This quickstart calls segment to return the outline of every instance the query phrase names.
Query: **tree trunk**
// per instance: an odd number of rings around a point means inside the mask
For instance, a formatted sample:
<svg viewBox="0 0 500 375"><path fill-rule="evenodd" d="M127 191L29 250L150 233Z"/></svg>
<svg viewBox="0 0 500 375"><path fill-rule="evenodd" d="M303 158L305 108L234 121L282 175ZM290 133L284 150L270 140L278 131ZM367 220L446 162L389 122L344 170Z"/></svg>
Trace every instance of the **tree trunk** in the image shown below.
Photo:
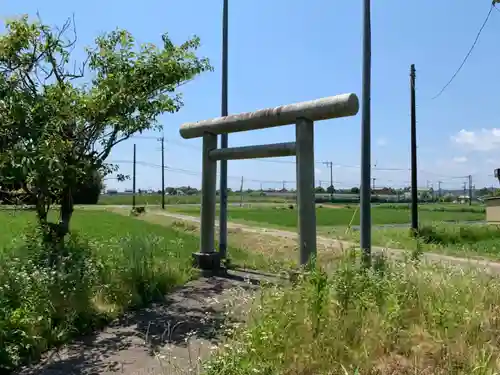
<svg viewBox="0 0 500 375"><path fill-rule="evenodd" d="M68 187L64 189L63 194L61 201L60 213L59 230L59 236L64 237L69 231L70 227L70 223L74 209L73 199L72 195L71 188Z"/></svg>
<svg viewBox="0 0 500 375"><path fill-rule="evenodd" d="M47 218L48 214L44 200L42 197L38 196L36 202L36 208L38 220L41 225L45 225L47 222Z"/></svg>
<svg viewBox="0 0 500 375"><path fill-rule="evenodd" d="M74 208L72 196L70 187L63 190L62 198L60 204L60 219L58 223L46 223L45 242L50 244L48 255L48 263L51 267L57 264L68 255L65 245L64 237L69 233L70 223Z"/></svg>

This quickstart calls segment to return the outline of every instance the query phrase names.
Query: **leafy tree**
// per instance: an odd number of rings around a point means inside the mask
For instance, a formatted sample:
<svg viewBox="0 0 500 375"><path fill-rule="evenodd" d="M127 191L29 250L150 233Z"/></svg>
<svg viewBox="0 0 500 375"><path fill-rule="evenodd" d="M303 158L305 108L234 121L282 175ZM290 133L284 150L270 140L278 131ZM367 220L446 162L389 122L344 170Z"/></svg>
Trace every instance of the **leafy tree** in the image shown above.
<svg viewBox="0 0 500 375"><path fill-rule="evenodd" d="M333 185L331 185L327 187L326 192L329 194L333 194L335 193L335 189Z"/></svg>
<svg viewBox="0 0 500 375"><path fill-rule="evenodd" d="M104 186L103 183L103 179L101 175L98 171L93 171L95 172L87 176L84 181L80 181L77 185L75 190L72 195L74 204L97 204L102 190Z"/></svg>
<svg viewBox="0 0 500 375"><path fill-rule="evenodd" d="M177 190L176 188L172 187L166 187L165 190L168 195L175 195Z"/></svg>
<svg viewBox="0 0 500 375"><path fill-rule="evenodd" d="M350 189L351 194L358 194L360 193L360 189L358 187L354 187Z"/></svg>
<svg viewBox="0 0 500 375"><path fill-rule="evenodd" d="M133 36L126 31L118 29L97 38L94 46L85 50L86 60L75 69L71 54L75 47L76 35L72 21L68 20L61 28L52 28L39 21L31 22L27 16L7 22L5 35L0 36L0 153L0 171L9 168L10 174L0 176L0 187L19 181L24 191L35 197L37 214L40 224L61 239L69 230L73 209L73 194L79 183L97 170L103 177L118 168L105 162L112 148L132 135L147 130L159 130L161 126L156 120L161 113L178 111L184 104L177 88L202 72L212 69L207 59L197 57L195 53L200 43L196 37L176 46L165 33L160 48L148 43L137 47ZM49 206L54 203L60 204L60 222L49 224L47 216Z"/></svg>
<svg viewBox="0 0 500 375"><path fill-rule="evenodd" d="M319 186L315 187L315 193L320 194L325 193L325 189L323 187Z"/></svg>
<svg viewBox="0 0 500 375"><path fill-rule="evenodd" d="M489 189L485 187L482 188L477 191L477 195L481 197L484 196L492 195L493 192L495 192L491 190L493 189Z"/></svg>

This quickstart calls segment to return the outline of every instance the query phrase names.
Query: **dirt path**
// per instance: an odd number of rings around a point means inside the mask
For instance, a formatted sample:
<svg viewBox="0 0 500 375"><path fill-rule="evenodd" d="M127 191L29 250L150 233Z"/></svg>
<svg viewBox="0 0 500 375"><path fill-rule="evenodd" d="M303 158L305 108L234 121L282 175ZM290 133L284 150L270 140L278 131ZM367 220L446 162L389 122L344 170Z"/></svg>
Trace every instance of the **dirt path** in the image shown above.
<svg viewBox="0 0 500 375"><path fill-rule="evenodd" d="M485 269L485 271L495 273L500 273L500 263L491 261L457 257L433 253L423 253L423 260L433 263L446 264L464 267L476 267ZM228 222L228 228L235 229L251 233L262 234L293 239L297 239L297 234L290 231L258 227L235 223ZM336 249L346 249L352 247L358 247L358 244L326 237L318 236L317 239L318 243ZM200 223L200 218L198 217L163 211L157 211L153 210L148 212L151 214L165 216L178 220L196 223ZM384 252L390 256L396 258L402 258L409 251L402 249L394 249L372 246L372 251L376 253ZM218 226L218 220L215 225Z"/></svg>
<svg viewBox="0 0 500 375"><path fill-rule="evenodd" d="M94 335L86 337L49 354L36 366L21 370L18 375L79 375L102 374L149 375L176 375L199 374L201 360L207 359L222 335L221 331L228 322L228 313L236 307L241 309L257 289L258 275L231 272L229 277L220 277L204 278L191 282L168 296L166 303L155 305L128 315ZM264 276L267 281L277 281Z"/></svg>

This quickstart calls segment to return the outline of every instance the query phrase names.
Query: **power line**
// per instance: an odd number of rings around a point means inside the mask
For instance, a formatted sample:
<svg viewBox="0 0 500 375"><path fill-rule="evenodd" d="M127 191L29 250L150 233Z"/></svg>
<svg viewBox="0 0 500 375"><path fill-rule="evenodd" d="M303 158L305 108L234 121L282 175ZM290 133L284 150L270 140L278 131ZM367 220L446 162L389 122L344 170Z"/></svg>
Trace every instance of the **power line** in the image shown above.
<svg viewBox="0 0 500 375"><path fill-rule="evenodd" d="M429 174L444 181L449 180L463 179L468 177L466 176L450 176L439 174L432 172L424 170L418 170L422 173ZM165 166L165 169L174 172L182 172L191 173L191 175L200 175L202 172L190 171L185 169L177 168L170 166ZM410 171L410 169L402 168L380 168L376 167L378 168L373 168L374 171L384 172L385 171ZM157 168L162 168L161 165L143 161L136 161L136 164L148 167ZM114 164L130 164L133 162L129 160L111 160L107 163ZM349 165L333 164L332 167L350 168L359 169L359 166ZM388 181L392 181L378 176L377 179ZM241 176L233 176L230 178L236 179L240 179ZM247 180L250 181L260 181L258 180ZM338 181L334 181L334 183L339 183ZM269 162L273 162L270 159Z"/></svg>
<svg viewBox="0 0 500 375"><path fill-rule="evenodd" d="M418 172L427 174L446 180L467 178L469 175L461 176L450 176L437 173L421 169ZM201 153L201 148L197 146L179 141L164 138L164 142L182 147L200 151ZM267 163L284 164L294 165L297 163L293 160L265 159L251 159L254 161ZM386 172L392 172L390 171L398 172L411 171L411 168L400 168L378 167L376 163L371 169L375 171ZM360 165L332 164L332 167L337 168L360 169ZM163 137L159 137L136 135L134 138L149 140L161 141ZM137 164L150 167L161 168L161 165L142 161L137 161ZM129 160L112 160L107 162L113 164L128 163L133 163ZM316 164L324 164L324 161L316 161ZM489 178L494 175L488 175ZM241 176L237 176L238 180ZM386 181L391 181L389 180L383 179ZM496 7L496 9L500 12Z"/></svg>
<svg viewBox="0 0 500 375"><path fill-rule="evenodd" d="M490 8L488 13L481 27L478 32L474 41L471 47L462 62L459 67L450 79L439 92L437 95L432 98L432 100L433 100L439 97L453 81L467 61L476 45L483 30L487 23L494 8L498 10L495 6L495 1L493 1Z"/></svg>
<svg viewBox="0 0 500 375"><path fill-rule="evenodd" d="M202 172L180 168L173 167L169 166L165 166L165 170L173 173L177 173L192 176L200 176ZM245 178L246 181L251 182L260 183L275 184L279 185L284 183L287 184L293 184L297 181L293 180L269 180L255 179ZM389 179L377 177L376 179L385 183L394 183L407 184L410 182L407 180L399 180ZM136 161L136 164L139 165L161 169L161 165L156 164L142 161ZM469 176L456 176L443 179L441 180L445 182L450 180L465 179ZM333 181L334 184L339 185L346 185L344 186L352 185L354 186L358 184L355 182L350 182L352 183L337 181ZM117 164L131 164L133 161L125 160L113 160L112 163ZM228 176L228 178L236 181L241 179L241 176Z"/></svg>
<svg viewBox="0 0 500 375"><path fill-rule="evenodd" d="M165 166L164 169L174 173L178 173L195 176L200 176L201 172L197 171L189 170L181 168L177 168L169 166ZM283 183L283 180L272 180L250 179L247 178L246 181L252 182L271 183ZM150 167L161 169L161 165L156 164L147 162L140 161L136 161L136 165L140 165ZM133 161L125 160L113 160L108 163L117 164L133 164ZM228 176L228 178L241 180L241 176ZM291 180L285 180L284 183L294 183L297 181Z"/></svg>
<svg viewBox="0 0 500 375"><path fill-rule="evenodd" d="M165 139L164 141L169 144L177 145L177 146L195 150L199 150L201 153L201 147L180 141L169 139ZM252 159L253 161L267 163L282 164L295 165L297 161L291 160L267 159ZM379 167L375 164L372 168L373 171L390 172L392 171L397 172L411 171L411 168L399 168ZM437 177L450 178L463 178L463 176L450 176L444 175L429 171L423 170L419 170L419 172L432 175ZM355 165L335 164L332 163L332 168L341 168L358 169L361 167L359 165ZM139 135L134 137L137 138L151 140L158 140L162 138L160 137L145 136ZM325 163L322 161L316 161L316 164L321 165Z"/></svg>

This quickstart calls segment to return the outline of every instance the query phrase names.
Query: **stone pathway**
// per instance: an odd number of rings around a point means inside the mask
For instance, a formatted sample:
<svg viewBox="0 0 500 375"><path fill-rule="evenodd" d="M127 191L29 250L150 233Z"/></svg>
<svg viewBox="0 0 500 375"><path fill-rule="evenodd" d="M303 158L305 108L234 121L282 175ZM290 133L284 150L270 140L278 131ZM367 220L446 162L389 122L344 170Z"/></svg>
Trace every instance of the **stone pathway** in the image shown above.
<svg viewBox="0 0 500 375"><path fill-rule="evenodd" d="M234 308L243 308L257 288L258 283L263 280L274 282L269 276L256 274L245 274L231 271L227 277L202 278L189 283L167 297L166 303L156 305L131 313L110 325L101 332L75 341L59 350L49 353L38 365L21 370L18 375L72 375L115 374L138 375L174 375L199 374L201 361L207 359L222 336L224 327L228 322L228 312Z"/></svg>

